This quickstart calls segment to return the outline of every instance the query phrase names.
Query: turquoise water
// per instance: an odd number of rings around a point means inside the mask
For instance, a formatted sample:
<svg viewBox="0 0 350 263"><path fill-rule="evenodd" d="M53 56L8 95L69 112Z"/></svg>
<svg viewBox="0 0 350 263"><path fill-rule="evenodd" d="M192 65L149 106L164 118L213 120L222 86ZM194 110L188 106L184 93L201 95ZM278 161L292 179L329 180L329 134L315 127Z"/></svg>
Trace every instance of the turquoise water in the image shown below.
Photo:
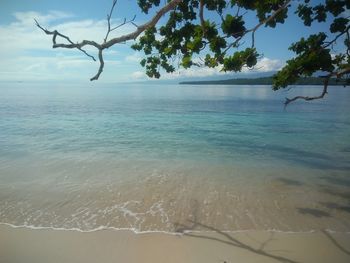
<svg viewBox="0 0 350 263"><path fill-rule="evenodd" d="M290 91L274 92L267 86L190 86L168 85L102 85L94 87L26 84L1 84L0 93L0 221L12 224L90 229L102 226L134 228L140 230L173 230L174 221L186 220L179 210L190 211L199 206L202 212L199 217L207 223L233 230L240 228L278 228L285 230L306 230L319 225L326 227L334 223L331 218L343 219L339 229L347 231L350 224L348 220L349 199L331 193L349 194L350 181L350 93L348 88L330 87L329 94L326 99L309 103L297 102L284 108L284 97L300 94L317 94L321 87L298 87ZM287 187L288 208L284 216L296 215L295 225L289 222L273 223L253 223L244 227L240 222L234 224L212 215L219 203L231 203L227 196L239 193L240 200L235 209L241 209L250 204L263 207L275 202L281 202L282 187ZM302 199L295 200L295 195L306 192L313 193L308 209L320 210L332 216L322 218L322 222L316 222L319 217L306 218L307 226L303 227ZM224 191L222 187L226 187L227 197L215 197L207 202L214 204L207 210L196 203L207 203L203 191L207 194ZM86 207L93 219L87 216L68 220L80 207ZM327 200L347 208L342 210L323 205ZM255 217L263 217L259 212L253 211L247 215L253 222ZM146 185L144 180L151 180L152 184L160 184L158 188ZM261 204L254 203L257 196L262 199ZM102 203L93 202L99 198L106 200ZM222 214L227 207L222 207L218 213ZM148 213L153 206L159 209ZM279 195L270 196L271 191ZM328 218L329 222L321 223Z"/></svg>

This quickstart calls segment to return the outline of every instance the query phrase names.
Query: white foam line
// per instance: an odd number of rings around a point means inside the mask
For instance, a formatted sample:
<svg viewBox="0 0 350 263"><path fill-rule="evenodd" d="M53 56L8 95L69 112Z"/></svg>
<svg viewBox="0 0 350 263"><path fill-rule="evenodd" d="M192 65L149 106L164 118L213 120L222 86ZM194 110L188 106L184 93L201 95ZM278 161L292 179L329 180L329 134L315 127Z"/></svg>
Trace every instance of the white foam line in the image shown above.
<svg viewBox="0 0 350 263"><path fill-rule="evenodd" d="M0 222L0 225L4 225L9 226L13 228L25 228L35 230L47 230L68 231L75 231L85 233L89 233L104 230L125 231L131 231L135 233L136 234L159 233L169 234L174 235L181 235L184 233L171 232L158 230L154 230L140 231L134 228L124 228L110 227L102 226L92 229L88 230L84 230L77 228L64 228L47 226L43 226L23 225L16 225L9 223Z"/></svg>
<svg viewBox="0 0 350 263"><path fill-rule="evenodd" d="M188 233L214 233L218 231L193 230L186 230L183 232L173 232L158 230L152 230L140 231L134 228L122 228L102 226L89 230L84 230L77 228L65 228L45 226L19 225L15 225L10 223L0 222L0 225L4 225L9 226L13 228L23 228L35 230L44 230L67 231L75 231L84 233L88 233L105 230L122 231L131 231L136 234L142 234L157 233L181 236ZM297 231L285 231L274 229L260 230L248 229L245 230L225 230L219 232L226 233L232 233L257 232L270 232L288 234L301 234L316 233L322 230ZM329 229L323 230L330 233L335 233L350 234L350 231L337 231Z"/></svg>

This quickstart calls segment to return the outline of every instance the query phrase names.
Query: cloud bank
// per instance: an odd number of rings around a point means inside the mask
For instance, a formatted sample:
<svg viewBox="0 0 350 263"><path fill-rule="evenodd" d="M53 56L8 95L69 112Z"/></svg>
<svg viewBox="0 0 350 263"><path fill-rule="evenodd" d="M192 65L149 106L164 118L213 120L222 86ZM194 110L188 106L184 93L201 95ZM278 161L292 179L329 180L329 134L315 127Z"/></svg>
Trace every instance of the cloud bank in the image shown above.
<svg viewBox="0 0 350 263"><path fill-rule="evenodd" d="M214 68L202 67L194 67L187 69L182 68L171 74L167 73L162 73L161 79L165 79L190 78L197 78L215 76L224 76L229 74L232 75L232 72L225 72L221 71L222 67L220 66ZM284 66L284 62L280 60L276 59L271 59L264 57L258 61L257 65L253 68L243 68L241 73L249 74L252 73L260 73L276 71L280 69ZM146 74L142 71L136 71L131 74L132 78L143 80L147 79Z"/></svg>
<svg viewBox="0 0 350 263"><path fill-rule="evenodd" d="M101 43L106 33L106 20L96 20L90 19L80 20L72 14L59 11L51 11L46 14L31 11L27 12L17 12L13 14L14 22L7 24L0 24L0 58L2 62L0 66L0 81L70 81L75 80L89 82L89 78L95 74L99 64L93 61L78 50L62 49L52 49L52 43L51 36L47 36L35 26L34 18L38 20L40 24L51 29L55 29L71 37L72 41L76 42L86 39L92 39ZM117 45L105 52L105 68L99 82L144 80L148 79L139 63L142 58L142 53L133 51L128 45ZM206 77L230 74L221 71L220 67L213 68L199 67L195 67L188 69L180 69L173 74L162 73L162 79L171 79L191 77ZM267 58L262 58L253 69L244 68L242 72L247 74L251 73L275 71L283 67L283 61ZM128 33L134 30L133 25L125 25L111 35L111 37ZM92 48L86 48L88 52L96 56L96 50ZM112 23L117 24L122 20L114 19Z"/></svg>

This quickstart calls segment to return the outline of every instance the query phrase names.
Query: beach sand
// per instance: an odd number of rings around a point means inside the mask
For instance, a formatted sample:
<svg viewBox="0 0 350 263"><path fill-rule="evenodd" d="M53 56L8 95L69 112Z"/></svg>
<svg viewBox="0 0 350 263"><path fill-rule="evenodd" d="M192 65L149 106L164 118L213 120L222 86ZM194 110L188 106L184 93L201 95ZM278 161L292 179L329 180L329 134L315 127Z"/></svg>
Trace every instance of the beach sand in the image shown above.
<svg viewBox="0 0 350 263"><path fill-rule="evenodd" d="M145 263L176 262L194 262L207 263L224 262L228 263L237 262L297 262L316 263L329 262L346 263L350 262L350 234L342 233L315 232L309 233L290 233L259 231L251 231L224 233L218 231L208 232L195 232L176 235L161 233L147 233L139 234L126 230L101 230L90 232L44 229L16 228L6 225L0 225L0 263L27 263L82 262L86 263L93 262L141 262Z"/></svg>

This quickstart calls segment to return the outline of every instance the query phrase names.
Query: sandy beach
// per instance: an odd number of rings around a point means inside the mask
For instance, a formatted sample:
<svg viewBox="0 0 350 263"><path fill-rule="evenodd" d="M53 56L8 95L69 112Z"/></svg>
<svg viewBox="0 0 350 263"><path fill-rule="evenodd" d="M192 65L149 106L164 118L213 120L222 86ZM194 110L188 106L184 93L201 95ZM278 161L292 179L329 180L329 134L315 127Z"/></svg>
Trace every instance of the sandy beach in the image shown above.
<svg viewBox="0 0 350 263"><path fill-rule="evenodd" d="M134 86L115 88L87 89L83 87L64 87L56 93L46 87L27 86L4 87L0 102L0 238L0 263L97 263L121 262L238 263L254 262L325 263L350 262L350 154L349 135L350 129L348 105L350 98L343 89L336 89L326 104L301 105L286 112L268 87L220 87L212 86L188 87L161 85L152 87ZM257 92L264 95L254 100L250 98ZM304 92L312 92L313 88L304 87Z"/></svg>
<svg viewBox="0 0 350 263"><path fill-rule="evenodd" d="M114 230L102 230L91 232L86 232L44 229L14 228L7 225L0 225L0 263L19 263L23 262L30 263L77 262L142 262L146 263L175 262L222 262L288 262L293 263L302 262L313 263L330 262L345 263L350 262L350 234L321 232L305 233L290 233L259 231L248 231L232 233L226 233L218 231L185 233L181 235L174 235L163 233L152 233L136 234L132 231Z"/></svg>

